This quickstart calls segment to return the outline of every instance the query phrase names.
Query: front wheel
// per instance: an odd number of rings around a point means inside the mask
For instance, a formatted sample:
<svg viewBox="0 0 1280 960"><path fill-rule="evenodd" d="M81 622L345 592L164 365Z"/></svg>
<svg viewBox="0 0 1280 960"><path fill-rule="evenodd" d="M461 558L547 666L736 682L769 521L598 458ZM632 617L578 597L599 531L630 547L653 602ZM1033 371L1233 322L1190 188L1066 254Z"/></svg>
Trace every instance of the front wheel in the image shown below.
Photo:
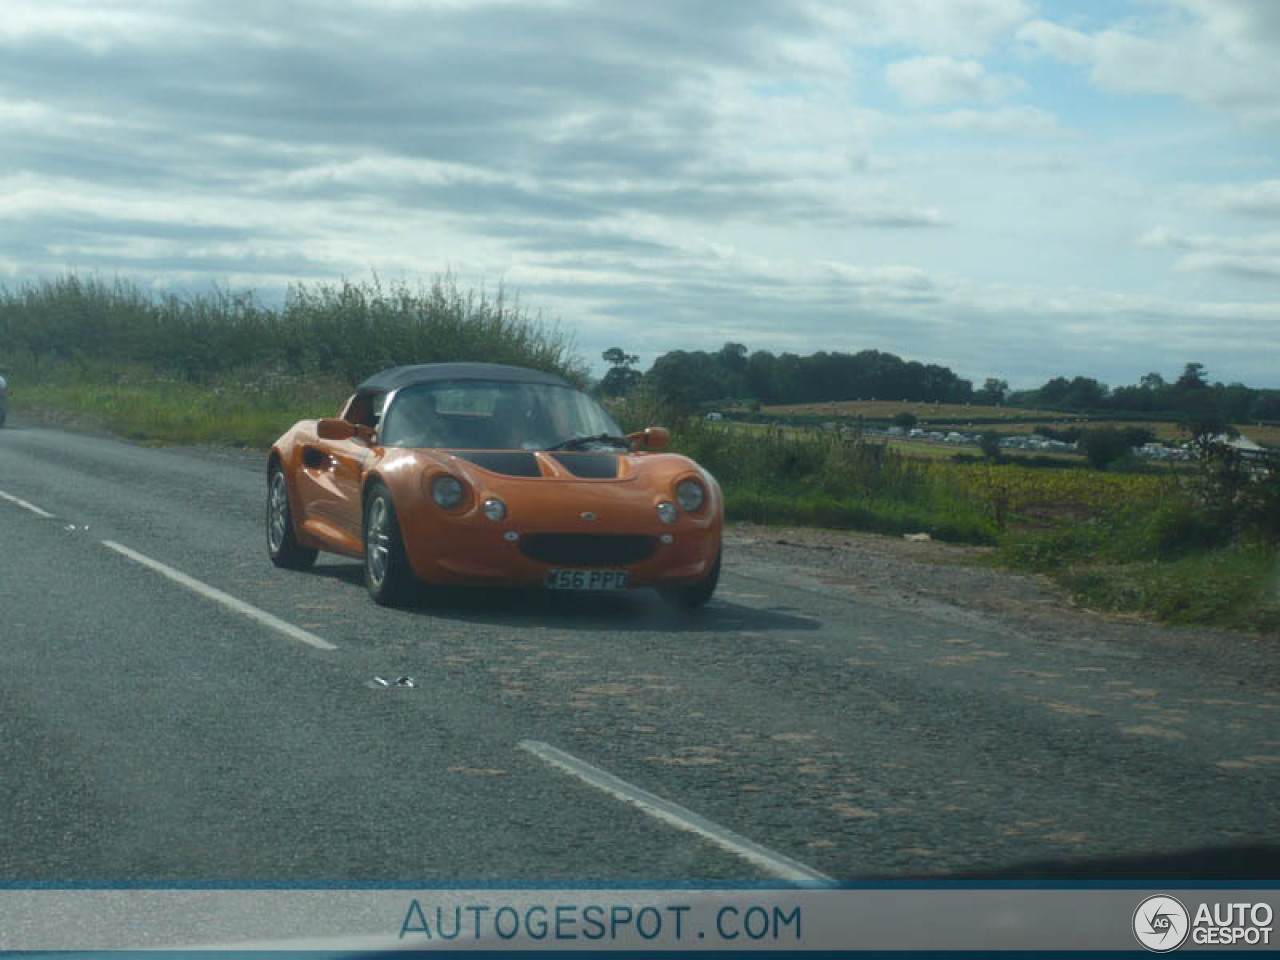
<svg viewBox="0 0 1280 960"><path fill-rule="evenodd" d="M365 584L373 600L380 605L393 606L404 602L415 587L415 578L406 555L401 532L389 490L378 482L369 491L365 499L364 526Z"/></svg>
<svg viewBox="0 0 1280 960"><path fill-rule="evenodd" d="M272 469L269 477L266 513L266 533L269 557L276 566L289 569L307 569L317 560L318 550L302 547L296 539L286 480L283 470L277 466Z"/></svg>
<svg viewBox="0 0 1280 960"><path fill-rule="evenodd" d="M721 568L721 554L717 554L714 564L703 580L693 584L660 588L659 592L663 599L672 604L687 609L701 608L710 601L717 587Z"/></svg>

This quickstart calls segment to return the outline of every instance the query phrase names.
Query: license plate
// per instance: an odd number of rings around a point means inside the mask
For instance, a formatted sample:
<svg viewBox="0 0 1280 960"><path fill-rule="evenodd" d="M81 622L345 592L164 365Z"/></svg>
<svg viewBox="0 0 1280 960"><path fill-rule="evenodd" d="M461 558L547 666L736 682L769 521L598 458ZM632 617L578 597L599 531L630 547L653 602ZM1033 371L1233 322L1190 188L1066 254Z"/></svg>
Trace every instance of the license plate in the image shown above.
<svg viewBox="0 0 1280 960"><path fill-rule="evenodd" d="M601 591L626 589L628 577L627 571L607 570L579 570L557 569L548 572L544 579L544 587L548 589L561 590Z"/></svg>

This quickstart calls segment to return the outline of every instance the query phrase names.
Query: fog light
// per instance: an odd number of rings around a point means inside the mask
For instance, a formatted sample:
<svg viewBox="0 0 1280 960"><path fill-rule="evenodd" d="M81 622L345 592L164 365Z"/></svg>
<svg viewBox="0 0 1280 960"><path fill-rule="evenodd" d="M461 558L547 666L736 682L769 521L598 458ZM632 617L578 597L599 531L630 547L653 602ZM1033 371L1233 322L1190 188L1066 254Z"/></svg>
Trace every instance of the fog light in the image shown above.
<svg viewBox="0 0 1280 960"><path fill-rule="evenodd" d="M490 520L495 522L500 521L506 517L507 511L504 504L500 500L493 498L485 500L483 506L484 513Z"/></svg>
<svg viewBox="0 0 1280 960"><path fill-rule="evenodd" d="M665 545L669 545L673 543L674 539L673 535L669 534L662 534L659 539L661 544Z"/></svg>
<svg viewBox="0 0 1280 960"><path fill-rule="evenodd" d="M657 505L656 510L660 519L667 524L674 524L678 517L677 510L674 504L664 501Z"/></svg>

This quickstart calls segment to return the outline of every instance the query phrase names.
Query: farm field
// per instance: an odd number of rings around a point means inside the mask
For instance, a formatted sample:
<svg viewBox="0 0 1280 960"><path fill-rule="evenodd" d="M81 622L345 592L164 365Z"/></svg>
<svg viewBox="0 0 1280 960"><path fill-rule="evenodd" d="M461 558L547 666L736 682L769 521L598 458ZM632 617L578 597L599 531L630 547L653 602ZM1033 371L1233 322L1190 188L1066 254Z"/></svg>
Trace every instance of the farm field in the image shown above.
<svg viewBox="0 0 1280 960"><path fill-rule="evenodd" d="M863 417L869 419L887 419L904 412L910 413L923 420L959 420L975 418L1010 418L1062 421L1076 419L1077 415L1048 410L1035 410L989 405L867 400L775 405L764 406L761 412L769 415L802 416Z"/></svg>
<svg viewBox="0 0 1280 960"><path fill-rule="evenodd" d="M888 446L896 453L913 458L931 460L941 460L948 459L958 453L975 453L979 449L977 444L950 444L927 440L900 438L888 439ZM755 434L763 436L770 433L799 438L815 436L822 432L814 427L791 427L726 421L721 424L708 426L734 431L741 434ZM1060 459L1067 463L1081 462L1085 458L1080 454L1071 452L1004 449L1001 454L1016 460L1029 457Z"/></svg>
<svg viewBox="0 0 1280 960"><path fill-rule="evenodd" d="M940 428L959 429L972 422L972 432L1031 433L1038 426L1060 429L1088 426L1136 427L1151 430L1160 441L1182 441L1188 436L1176 422L1105 420L1068 412L983 405L942 404L884 401L845 401L820 403L765 406L761 411L765 415L846 418L862 417L868 420L889 420L905 411L917 417L922 428L927 429L934 423ZM1280 426L1245 424L1234 424L1236 429L1251 440L1268 447L1280 447ZM1003 420L1008 422L982 422L989 420Z"/></svg>

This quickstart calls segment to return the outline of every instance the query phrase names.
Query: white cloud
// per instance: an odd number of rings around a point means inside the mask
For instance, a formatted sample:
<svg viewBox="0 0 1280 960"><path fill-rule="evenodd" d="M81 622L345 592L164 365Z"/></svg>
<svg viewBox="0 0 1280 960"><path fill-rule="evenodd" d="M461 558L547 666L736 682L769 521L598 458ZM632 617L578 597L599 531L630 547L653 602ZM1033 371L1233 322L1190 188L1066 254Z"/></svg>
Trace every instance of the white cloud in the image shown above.
<svg viewBox="0 0 1280 960"><path fill-rule="evenodd" d="M931 116L929 122L949 130L1006 136L1020 136L1053 138L1070 136L1053 114L1040 108L1027 106L1003 107L991 110L958 109Z"/></svg>
<svg viewBox="0 0 1280 960"><path fill-rule="evenodd" d="M1017 78L989 75L982 63L974 59L959 60L954 58L936 55L910 58L892 63L886 67L886 79L903 102L914 107L946 106L966 102L994 103L1025 87Z"/></svg>
<svg viewBox="0 0 1280 960"><path fill-rule="evenodd" d="M1243 184L1224 186L1213 188L1206 192L1205 199L1208 204L1220 210L1257 217L1272 218L1280 218L1280 180L1273 179L1250 184Z"/></svg>
<svg viewBox="0 0 1280 960"><path fill-rule="evenodd" d="M1151 230L1138 239L1139 245L1183 251L1184 255L1177 261L1176 269L1186 272L1208 271L1225 273L1252 279L1280 279L1280 232L1263 234L1226 236L1206 234L1185 234L1162 227Z"/></svg>
<svg viewBox="0 0 1280 960"><path fill-rule="evenodd" d="M1042 19L1026 24L1018 30L1018 38L1056 60L1089 67L1091 81L1101 89L1126 94L1154 94L1173 95L1226 112L1250 127L1280 129L1280 58L1276 53L1280 40L1280 5L1271 0L1170 0L1170 14L1088 33Z"/></svg>
<svg viewBox="0 0 1280 960"><path fill-rule="evenodd" d="M930 52L967 56L979 55L991 49L1031 17L1033 8L1027 0L868 0L851 4L843 0L814 0L811 7L836 35L846 42L860 46L898 46Z"/></svg>

